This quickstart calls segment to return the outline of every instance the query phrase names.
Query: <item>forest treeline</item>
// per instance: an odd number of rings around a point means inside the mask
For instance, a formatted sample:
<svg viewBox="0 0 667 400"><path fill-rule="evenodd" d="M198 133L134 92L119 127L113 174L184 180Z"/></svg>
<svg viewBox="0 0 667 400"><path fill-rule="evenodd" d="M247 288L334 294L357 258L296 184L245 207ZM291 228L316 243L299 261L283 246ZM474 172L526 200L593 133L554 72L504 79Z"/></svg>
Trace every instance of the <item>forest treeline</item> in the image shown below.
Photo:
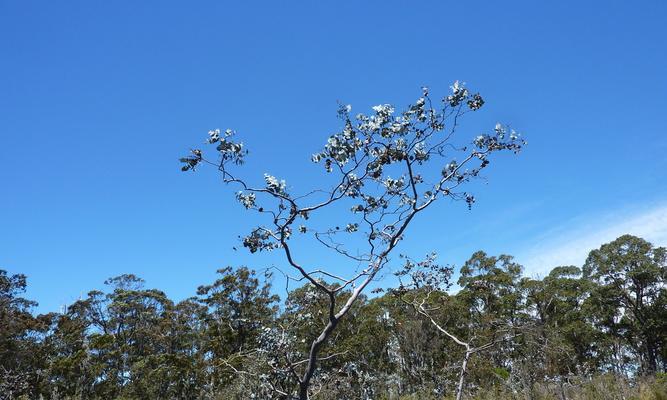
<svg viewBox="0 0 667 400"><path fill-rule="evenodd" d="M463 398L494 399L667 399L667 323L666 250L629 234L592 251L583 266L557 266L541 279L524 277L522 268L511 256L476 253L450 276L445 268L437 271L455 281L434 283L428 262L410 264L398 276L404 284L397 290L379 291L357 303L324 348L314 383L313 399L453 399L461 382ZM0 270L0 399L245 399L280 398L280 389L292 387L296 378L285 365L298 366L308 353L307 347L326 322L326 300L320 292L307 285L296 288L281 300L265 274L244 267L220 269L217 281L199 287L194 297L174 303L159 289L147 289L139 277L129 274L107 279L104 290L94 290L59 313L33 315L34 302L25 298L27 277Z"/></svg>

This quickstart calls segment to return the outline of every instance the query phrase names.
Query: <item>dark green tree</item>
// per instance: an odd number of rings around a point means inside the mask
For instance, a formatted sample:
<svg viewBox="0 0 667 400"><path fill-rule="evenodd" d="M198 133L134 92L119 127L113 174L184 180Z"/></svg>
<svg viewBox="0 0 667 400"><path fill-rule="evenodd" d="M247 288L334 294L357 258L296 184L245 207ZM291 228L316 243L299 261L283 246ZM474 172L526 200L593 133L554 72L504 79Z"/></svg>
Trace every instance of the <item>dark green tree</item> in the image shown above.
<svg viewBox="0 0 667 400"><path fill-rule="evenodd" d="M603 245L590 253L583 267L584 277L597 285L591 295L591 305L595 304L599 323L607 332L620 340L621 344L637 356L639 369L642 374L654 374L659 366L664 369L665 362L663 348L667 334L664 323L667 269L667 250L662 247L655 247L650 243L640 238L629 235L623 235L612 242ZM623 355L622 349L618 352Z"/></svg>
<svg viewBox="0 0 667 400"><path fill-rule="evenodd" d="M235 378L234 370L244 370L244 362L250 357L257 357L255 350L260 346L260 337L264 328L272 325L276 317L279 297L271 293L270 276L264 276L263 281L258 277L256 272L245 267L236 268L228 267L218 270L220 278L210 285L200 286L197 291L199 303L204 307L203 319L204 345L202 350L211 366L210 384L214 387L228 386Z"/></svg>

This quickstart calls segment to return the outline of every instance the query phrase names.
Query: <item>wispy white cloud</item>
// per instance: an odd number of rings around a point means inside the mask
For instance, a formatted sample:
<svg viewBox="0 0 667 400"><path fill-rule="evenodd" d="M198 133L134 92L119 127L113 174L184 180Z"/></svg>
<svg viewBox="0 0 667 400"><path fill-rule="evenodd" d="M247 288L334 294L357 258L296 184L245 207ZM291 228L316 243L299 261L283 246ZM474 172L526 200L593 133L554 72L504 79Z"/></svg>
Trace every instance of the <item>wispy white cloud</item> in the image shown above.
<svg viewBox="0 0 667 400"><path fill-rule="evenodd" d="M575 219L557 228L535 240L531 246L518 253L517 260L525 266L527 275L538 275L542 276L554 267L562 265L574 265L581 266L592 249L598 248L603 244L611 241L624 234L630 234L641 237L658 246L667 246L667 203L638 210L634 209L630 211L626 210L592 218L581 218Z"/></svg>

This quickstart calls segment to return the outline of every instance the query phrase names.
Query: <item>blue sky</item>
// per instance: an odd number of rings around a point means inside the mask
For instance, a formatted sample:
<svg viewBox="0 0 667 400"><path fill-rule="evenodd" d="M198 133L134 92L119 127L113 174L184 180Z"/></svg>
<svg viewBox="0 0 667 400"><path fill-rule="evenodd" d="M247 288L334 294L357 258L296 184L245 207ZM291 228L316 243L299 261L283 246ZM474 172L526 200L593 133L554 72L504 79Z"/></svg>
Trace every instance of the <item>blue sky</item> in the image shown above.
<svg viewBox="0 0 667 400"><path fill-rule="evenodd" d="M463 124L459 134L473 136L498 121L509 123L525 135L530 144L518 158L503 157L487 171L488 183L478 187L476 206L469 212L463 204L446 204L415 223L401 251L416 257L436 249L442 261L460 264L475 250L514 254L530 274L540 274L559 264L580 263L588 250L625 232L640 235L667 246L667 50L667 4L663 1L623 2L403 2L204 2L0 1L0 156L5 166L0 170L0 268L29 275L29 297L41 302L38 311L54 311L119 273L133 272L177 299L192 295L198 285L211 282L218 267L243 264L258 268L283 263L279 253L256 256L231 249L255 221L234 202L233 189L222 186L213 172L181 174L177 158L204 141L209 128L235 128L252 152L243 173L260 181L266 171L285 179L298 192L314 187L322 170L308 161L337 127L336 101L351 103L357 112L381 103L406 104L420 95L419 87L427 84L434 95L444 95L455 79L484 94L486 107ZM306 259L326 259L325 254L303 248Z"/></svg>

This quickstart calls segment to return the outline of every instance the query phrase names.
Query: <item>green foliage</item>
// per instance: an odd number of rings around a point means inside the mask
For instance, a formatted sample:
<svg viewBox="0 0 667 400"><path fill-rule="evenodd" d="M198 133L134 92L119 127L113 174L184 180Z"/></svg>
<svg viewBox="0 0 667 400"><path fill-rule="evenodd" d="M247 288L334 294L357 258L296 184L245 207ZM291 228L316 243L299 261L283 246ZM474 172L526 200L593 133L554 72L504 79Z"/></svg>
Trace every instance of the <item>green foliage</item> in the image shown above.
<svg viewBox="0 0 667 400"><path fill-rule="evenodd" d="M400 275L403 281L416 271L418 287L410 286L372 298L360 297L321 352L322 361L313 381L318 393L313 399L384 399L388 400L453 399L464 349L442 334L409 304L423 298L431 316L452 334L476 346L488 343L506 332L514 333L509 340L500 341L470 359L464 394L464 399L494 399L595 400L602 399L667 400L666 317L665 250L628 234L591 252L582 270L574 266L555 267L543 280L521 277L521 267L509 255L492 256L477 251L461 268L458 293L446 292L452 268L436 266L432 255L423 263L408 262L410 272ZM279 375L275 366L285 366L286 357L298 363L307 356L309 343L327 322L328 299L310 283L291 291L280 309L269 278L245 267L219 269L219 279L198 289L197 296L175 303L158 289L145 289L143 280L131 274L107 279L105 291L94 290L61 313L35 316L30 312L35 303L22 297L27 285L25 276L0 271L0 399L203 399L247 399L251 393L258 399L285 399L276 390L289 391L296 381L287 368ZM340 291L341 303L350 297L350 291Z"/></svg>
<svg viewBox="0 0 667 400"><path fill-rule="evenodd" d="M591 314L597 317L598 326L610 332L613 340L626 342L630 345L628 350L638 358L640 373L651 374L657 372L661 356L664 364L664 349L667 342L667 326L664 318L667 313L667 291L666 287L667 271L667 250L663 248L654 248L648 241L629 235L625 235L591 252L583 268L584 276L596 285L591 294ZM617 352L611 354L608 363L613 363L623 355Z"/></svg>

